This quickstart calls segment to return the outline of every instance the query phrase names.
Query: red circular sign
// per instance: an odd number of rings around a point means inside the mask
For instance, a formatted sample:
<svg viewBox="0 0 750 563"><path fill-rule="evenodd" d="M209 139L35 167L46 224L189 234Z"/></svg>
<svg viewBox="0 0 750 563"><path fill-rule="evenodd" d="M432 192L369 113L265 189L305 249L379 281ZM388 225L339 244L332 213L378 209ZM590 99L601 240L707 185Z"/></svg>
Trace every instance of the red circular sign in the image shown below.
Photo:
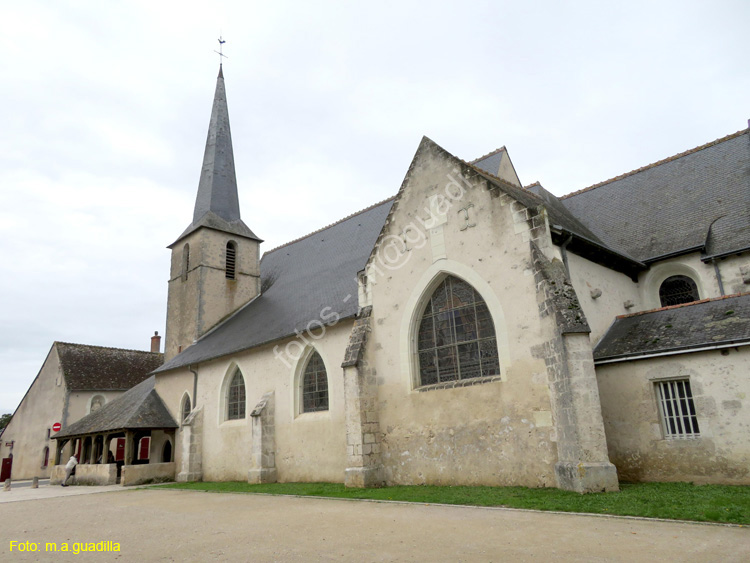
<svg viewBox="0 0 750 563"><path fill-rule="evenodd" d="M61 429L61 424L58 422L57 422L53 424L52 429L55 432L59 432Z"/></svg>

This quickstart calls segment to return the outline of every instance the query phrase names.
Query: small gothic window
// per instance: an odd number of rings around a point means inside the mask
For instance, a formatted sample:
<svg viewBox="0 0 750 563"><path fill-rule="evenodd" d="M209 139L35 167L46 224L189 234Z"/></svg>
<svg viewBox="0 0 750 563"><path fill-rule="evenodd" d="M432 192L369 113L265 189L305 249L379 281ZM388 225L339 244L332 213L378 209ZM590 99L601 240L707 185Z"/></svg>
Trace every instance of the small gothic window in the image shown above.
<svg viewBox="0 0 750 563"><path fill-rule="evenodd" d="M225 273L226 279L235 280L236 260L236 246L233 241L229 241L226 246L226 264Z"/></svg>
<svg viewBox="0 0 750 563"><path fill-rule="evenodd" d="M45 447L43 451L43 461L42 468L44 468L48 467L49 459L49 447Z"/></svg>
<svg viewBox="0 0 750 563"><path fill-rule="evenodd" d="M313 352L305 368L302 386L302 412L312 412L328 410L328 388L327 375L324 364L321 357L317 352Z"/></svg>
<svg viewBox="0 0 750 563"><path fill-rule="evenodd" d="M190 249L189 244L185 244L183 248L182 262L182 276L184 282L188 279L188 275L190 264Z"/></svg>
<svg viewBox="0 0 750 563"><path fill-rule="evenodd" d="M418 353L420 386L500 374L498 350L493 321L486 303L471 285L456 277L448 276L437 288L428 302L418 329Z"/></svg>
<svg viewBox="0 0 750 563"><path fill-rule="evenodd" d="M186 394L183 402L182 409L182 415L181 420L184 422L190 414L191 412L191 401L189 395Z"/></svg>
<svg viewBox="0 0 750 563"><path fill-rule="evenodd" d="M243 377L239 369L235 373L232 379L227 392L227 420L244 419L245 417L246 404L245 391L245 385Z"/></svg>
<svg viewBox="0 0 750 563"><path fill-rule="evenodd" d="M661 285L659 291L659 295L662 307L675 305L697 301L699 297L697 285L690 277L682 275L675 275L667 278Z"/></svg>

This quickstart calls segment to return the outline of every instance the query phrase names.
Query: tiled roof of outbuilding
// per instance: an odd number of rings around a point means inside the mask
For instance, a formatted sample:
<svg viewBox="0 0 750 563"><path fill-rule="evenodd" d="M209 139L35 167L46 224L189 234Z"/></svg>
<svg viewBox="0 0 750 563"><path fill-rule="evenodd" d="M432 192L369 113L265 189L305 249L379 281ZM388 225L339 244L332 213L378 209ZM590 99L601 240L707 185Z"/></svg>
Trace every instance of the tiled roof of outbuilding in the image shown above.
<svg viewBox="0 0 750 563"><path fill-rule="evenodd" d="M746 129L739 132L565 196L560 199L569 210L611 247L642 261L699 249L707 255L723 255L750 248L750 129Z"/></svg>
<svg viewBox="0 0 750 563"><path fill-rule="evenodd" d="M358 293L357 274L364 266L393 202L392 198L362 211L328 227L264 254L261 263L262 286L269 286L261 295L177 356L159 368L158 372L201 362L247 349L304 331L310 322L317 321L330 322L335 314L341 319L356 316L358 309Z"/></svg>
<svg viewBox="0 0 750 563"><path fill-rule="evenodd" d="M163 354L156 353L60 342L56 342L55 346L59 357L61 369L68 389L72 391L85 390L99 391L112 390L127 390L147 378L148 374L163 363Z"/></svg>
<svg viewBox="0 0 750 563"><path fill-rule="evenodd" d="M624 359L635 359L647 355L683 351L687 352L708 346L750 343L750 292L715 299L711 299L618 317L595 348L593 357L597 361Z"/></svg>
<svg viewBox="0 0 750 563"><path fill-rule="evenodd" d="M75 436L94 433L130 429L156 429L177 428L178 426L154 388L154 379L153 375L110 402L55 434L52 438Z"/></svg>

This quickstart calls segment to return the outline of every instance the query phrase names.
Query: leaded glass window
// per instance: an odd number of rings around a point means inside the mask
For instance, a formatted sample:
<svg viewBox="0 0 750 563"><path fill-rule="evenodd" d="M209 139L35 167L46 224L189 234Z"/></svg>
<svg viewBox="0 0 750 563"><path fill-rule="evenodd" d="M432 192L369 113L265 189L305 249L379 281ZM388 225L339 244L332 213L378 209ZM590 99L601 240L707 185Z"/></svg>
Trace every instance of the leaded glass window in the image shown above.
<svg viewBox="0 0 750 563"><path fill-rule="evenodd" d="M661 285L659 291L661 306L663 307L693 302L699 299L698 289L696 284L690 277L681 275L668 277Z"/></svg>
<svg viewBox="0 0 750 563"><path fill-rule="evenodd" d="M237 370L234 375L229 386L227 396L227 420L245 419L246 406L245 385L241 372Z"/></svg>
<svg viewBox="0 0 750 563"><path fill-rule="evenodd" d="M431 296L419 325L417 346L419 363L420 385L426 385L500 374L498 350L493 321L486 303L470 284L450 275L440 285Z"/></svg>
<svg viewBox="0 0 750 563"><path fill-rule="evenodd" d="M183 422L187 419L191 412L191 401L189 396L185 394L185 396L182 407L182 418L181 418Z"/></svg>
<svg viewBox="0 0 750 563"><path fill-rule="evenodd" d="M327 375L324 364L321 357L317 352L313 352L305 368L302 386L302 412L312 412L328 410L328 388Z"/></svg>

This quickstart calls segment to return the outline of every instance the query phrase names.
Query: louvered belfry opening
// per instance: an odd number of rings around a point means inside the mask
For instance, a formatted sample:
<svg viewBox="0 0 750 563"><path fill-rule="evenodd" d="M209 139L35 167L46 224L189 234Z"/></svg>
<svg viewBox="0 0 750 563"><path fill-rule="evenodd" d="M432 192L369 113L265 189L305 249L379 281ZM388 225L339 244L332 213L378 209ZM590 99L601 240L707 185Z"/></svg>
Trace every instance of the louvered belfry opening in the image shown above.
<svg viewBox="0 0 750 563"><path fill-rule="evenodd" d="M231 241L227 243L226 250L226 269L225 271L226 279L234 280L236 272L236 246L234 242Z"/></svg>

